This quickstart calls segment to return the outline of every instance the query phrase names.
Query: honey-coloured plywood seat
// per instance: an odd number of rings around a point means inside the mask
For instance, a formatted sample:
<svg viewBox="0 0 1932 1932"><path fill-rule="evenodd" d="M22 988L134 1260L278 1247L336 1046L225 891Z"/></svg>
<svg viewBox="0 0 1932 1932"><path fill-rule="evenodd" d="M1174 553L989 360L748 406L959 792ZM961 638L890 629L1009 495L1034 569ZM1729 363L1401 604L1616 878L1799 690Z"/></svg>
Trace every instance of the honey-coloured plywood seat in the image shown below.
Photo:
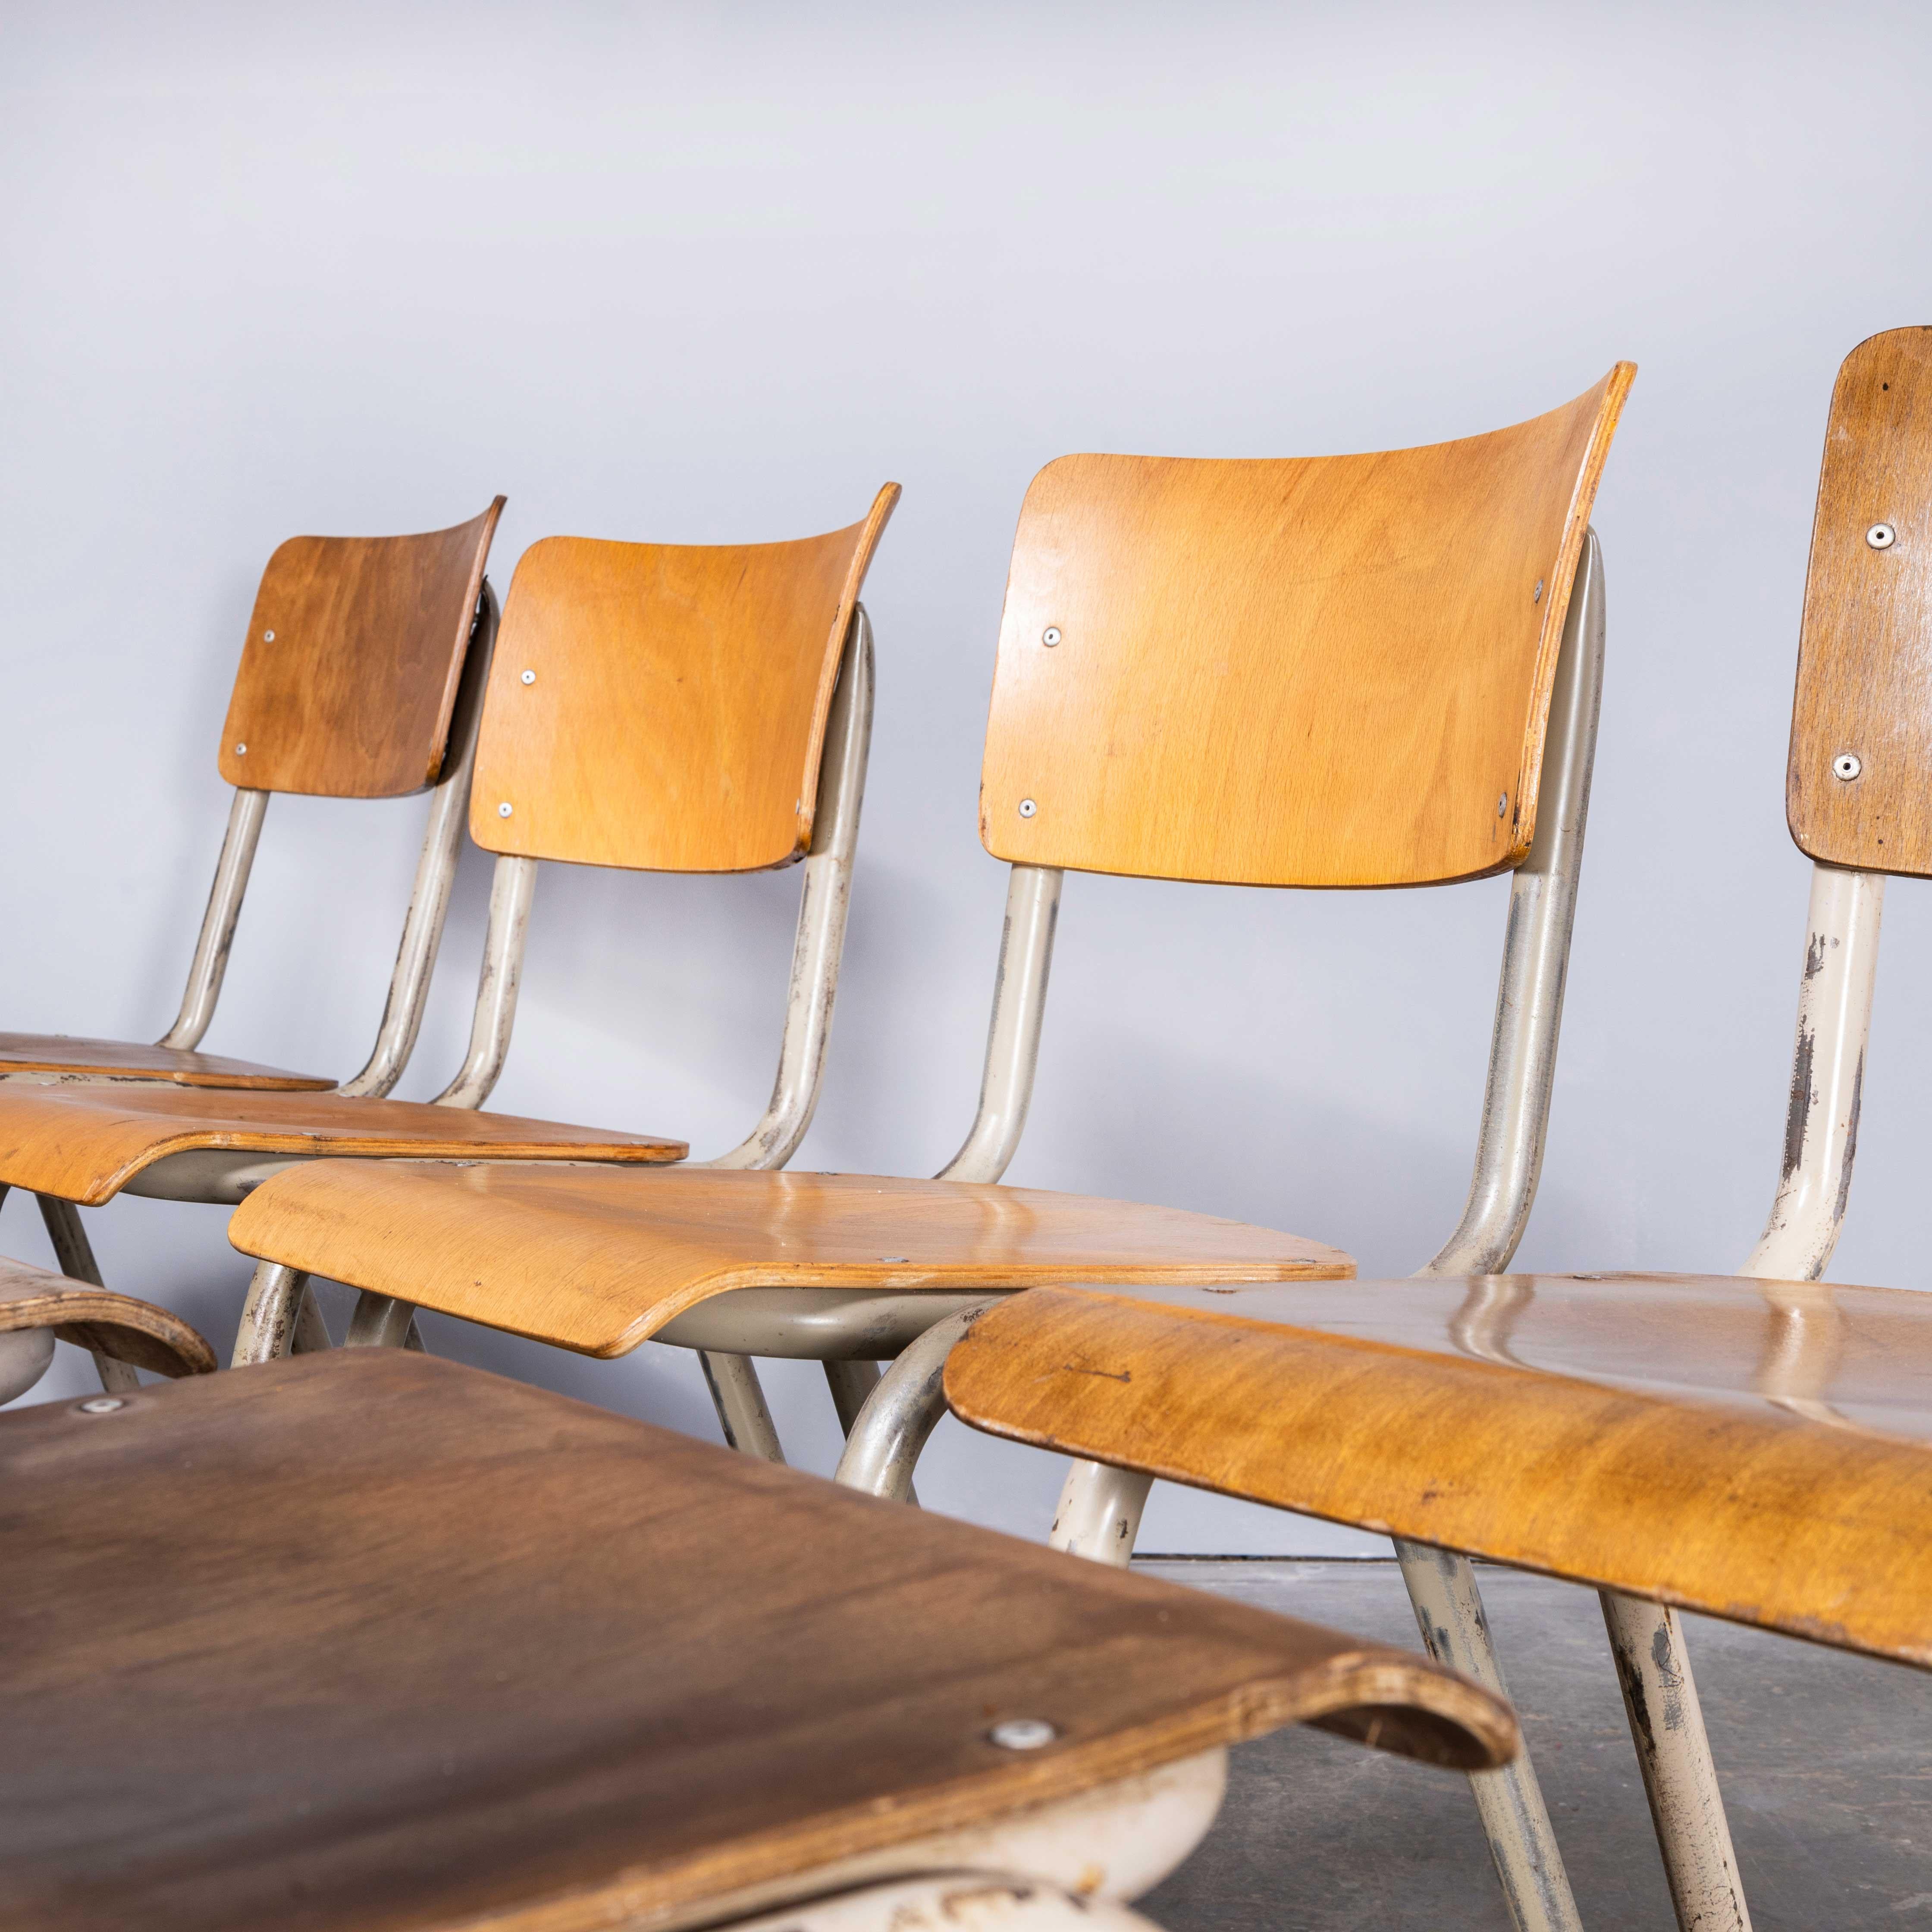
<svg viewBox="0 0 1932 1932"><path fill-rule="evenodd" d="M1115 1282L1346 1278L1354 1272L1349 1257L1319 1243L1199 1214L1030 1189L837 1174L686 1169L644 1177L626 1171L475 1166L454 1172L411 1162L329 1160L304 1173L300 1187L265 1186L244 1202L230 1223L230 1238L240 1250L387 1297L605 1358L626 1353L710 1298L746 1289L879 1291L881 1296L1024 1288L1082 1274Z"/></svg>
<svg viewBox="0 0 1932 1932"><path fill-rule="evenodd" d="M32 1387L45 1371L56 1341L70 1342L128 1371L116 1378L121 1386L133 1386L139 1380L130 1372L140 1368L172 1378L213 1372L217 1360L206 1341L190 1325L164 1308L0 1256L0 1402L9 1401Z"/></svg>
<svg viewBox="0 0 1932 1932"><path fill-rule="evenodd" d="M1295 1722L1441 1765L1492 1766L1515 1748L1514 1721L1500 1701L1413 1654L863 1498L818 1480L449 1363L358 1350L136 1392L108 1414L59 1403L0 1417L0 1922L45 1930L136 1924L152 1932L400 1932L487 1924L530 1932L706 1924L890 1876L978 1868L1113 1898L1150 1883L1205 1828L1223 1746Z"/></svg>
<svg viewBox="0 0 1932 1932"><path fill-rule="evenodd" d="M1505 1274L1309 1286L1178 1287L1123 1297L1101 1288L1046 1288L988 1312L947 1358L945 1394L955 1414L986 1431L1187 1484L1897 1660L1932 1668L1932 1296L1909 1291L1730 1277L1617 1274L1592 1277Z"/></svg>
<svg viewBox="0 0 1932 1932"><path fill-rule="evenodd" d="M344 1099L338 1096L185 1090L162 1084L131 1088L91 1084L69 1087L0 1086L0 1180L83 1205L103 1205L157 1163L184 1154L206 1153L224 1157L219 1170L186 1169L185 1186L196 1186L203 1172L215 1172L228 1186L234 1173L268 1157L410 1155L441 1160L676 1161L688 1153L687 1144L652 1136L587 1128L425 1102Z"/></svg>
<svg viewBox="0 0 1932 1932"><path fill-rule="evenodd" d="M687 1144L658 1135L562 1124L482 1111L508 1053L538 859L676 872L750 872L806 860L807 884L778 1090L751 1139L728 1160L783 1160L808 1119L830 1018L870 722L871 644L858 591L898 492L887 484L860 522L805 541L732 546L670 546L550 538L532 547L514 573L482 704L470 830L498 862L470 1048L457 1076L433 1102L404 1102L358 1094L188 1091L170 1084L70 1084L48 1075L0 1083L0 1185L26 1186L57 1202L98 1204L123 1190L232 1205L280 1163L338 1155L460 1161L660 1162L683 1159ZM346 782L315 748L314 766L293 762L250 723L262 702L245 669L230 724L280 782ZM314 1345L326 1340L306 1298L300 1316Z"/></svg>
<svg viewBox="0 0 1932 1932"><path fill-rule="evenodd" d="M375 1054L344 1091L386 1093L409 1057L441 932L466 789L482 668L487 665L494 620L483 573L504 500L498 496L482 514L450 529L404 537L291 538L276 549L260 580L217 760L223 778L236 788L229 828L177 1021L153 1045L62 1034L0 1032L0 1082L23 1074L245 1090L322 1091L338 1082L197 1050L214 1014L270 793L381 800L436 790L418 880ZM460 704L466 666L472 667L469 702Z"/></svg>

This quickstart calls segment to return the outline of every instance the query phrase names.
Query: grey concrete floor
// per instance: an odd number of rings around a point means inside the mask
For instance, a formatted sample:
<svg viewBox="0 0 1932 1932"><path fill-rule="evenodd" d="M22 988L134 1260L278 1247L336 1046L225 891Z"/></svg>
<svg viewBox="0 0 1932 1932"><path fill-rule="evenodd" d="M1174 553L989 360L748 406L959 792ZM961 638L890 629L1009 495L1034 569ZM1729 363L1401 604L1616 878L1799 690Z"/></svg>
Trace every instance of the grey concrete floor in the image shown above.
<svg viewBox="0 0 1932 1932"><path fill-rule="evenodd" d="M1932 1926L1932 1676L1694 1617L1686 1629L1756 1932ZM1224 1809L1203 1845L1139 1907L1168 1932L1508 1931L1509 1922L1463 1780L1298 1727L1237 1748ZM1483 1568L1481 1589L1586 1928L1670 1929L1675 1923L1594 1594L1511 1571ZM1399 1570L1390 1562L1154 1561L1136 1568L1356 1634L1420 1648Z"/></svg>

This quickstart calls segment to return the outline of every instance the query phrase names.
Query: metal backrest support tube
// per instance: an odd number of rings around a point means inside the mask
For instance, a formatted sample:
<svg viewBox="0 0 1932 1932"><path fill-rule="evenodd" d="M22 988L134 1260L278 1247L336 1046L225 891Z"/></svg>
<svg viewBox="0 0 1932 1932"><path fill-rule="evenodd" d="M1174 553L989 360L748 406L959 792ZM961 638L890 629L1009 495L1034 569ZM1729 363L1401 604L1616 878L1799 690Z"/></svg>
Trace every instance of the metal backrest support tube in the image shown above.
<svg viewBox="0 0 1932 1932"><path fill-rule="evenodd" d="M1507 1268L1522 1234L1540 1179L1582 856L1599 712L1605 632L1604 579L1600 545L1593 530L1586 536L1569 607L1550 705L1534 836L1530 854L1514 878L1478 1154L1469 1195L1459 1227L1420 1274L1492 1274Z"/></svg>
<svg viewBox="0 0 1932 1932"><path fill-rule="evenodd" d="M1824 1274L1842 1229L1855 1158L1886 875L1845 870L1820 863L1814 866L1792 1072L1780 1183L1765 1232L1739 1273L1760 1278L1813 1281Z"/></svg>
<svg viewBox="0 0 1932 1932"><path fill-rule="evenodd" d="M237 789L232 803L230 819L178 1017L157 1044L163 1048L190 1052L199 1046L213 1017L228 962L236 928L270 796L262 790Z"/></svg>
<svg viewBox="0 0 1932 1932"><path fill-rule="evenodd" d="M810 1126L819 1097L838 988L869 749L874 699L873 644L869 620L862 604L855 606L828 719L821 758L811 853L807 856L778 1072L766 1112L744 1141L728 1153L698 1165L725 1168L777 1168L786 1165Z"/></svg>
<svg viewBox="0 0 1932 1932"><path fill-rule="evenodd" d="M520 986L527 927L538 869L538 861L519 856L498 856L494 868L484 948L469 1048L460 1071L433 1104L468 1108L481 1108L499 1080L507 1056Z"/></svg>
<svg viewBox="0 0 1932 1932"><path fill-rule="evenodd" d="M1031 1098L1064 874L1060 869L1016 865L1012 868L980 1101L974 1120L963 1146L936 1178L950 1180L988 1183L999 1180L1018 1149Z"/></svg>
<svg viewBox="0 0 1932 1932"><path fill-rule="evenodd" d="M370 1058L362 1070L336 1090L342 1096L381 1097L390 1093L406 1066L417 1041L431 978L442 939L466 817L478 728L499 620L498 602L485 578L452 722L446 762L434 788L414 884L381 1024Z"/></svg>

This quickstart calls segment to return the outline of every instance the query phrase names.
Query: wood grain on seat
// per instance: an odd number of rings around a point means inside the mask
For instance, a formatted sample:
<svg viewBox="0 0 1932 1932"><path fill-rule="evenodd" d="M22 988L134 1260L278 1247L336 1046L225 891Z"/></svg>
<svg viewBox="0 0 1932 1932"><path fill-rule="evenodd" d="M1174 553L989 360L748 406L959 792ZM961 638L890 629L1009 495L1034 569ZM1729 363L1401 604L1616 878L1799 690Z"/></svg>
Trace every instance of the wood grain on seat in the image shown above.
<svg viewBox="0 0 1932 1932"><path fill-rule="evenodd" d="M820 748L847 628L874 551L900 491L887 484L862 521L822 537L795 542L724 547L672 546L554 537L535 544L520 560L507 597L488 693L471 805L471 832L478 845L500 854L635 868L726 872L776 866L804 854L810 844Z"/></svg>
<svg viewBox="0 0 1932 1932"><path fill-rule="evenodd" d="M50 1328L62 1340L170 1378L209 1373L218 1366L212 1349L196 1330L165 1309L0 1256L0 1334Z"/></svg>
<svg viewBox="0 0 1932 1932"><path fill-rule="evenodd" d="M240 788L340 796L386 797L420 790L439 776L490 544L505 500L500 496L478 517L452 529L418 536L368 538L296 537L277 548L261 580L224 731L218 762L223 778Z"/></svg>
<svg viewBox="0 0 1932 1932"><path fill-rule="evenodd" d="M1932 1298L1908 1292L1705 1276L1519 1276L1355 1282L1342 1292L1313 1287L1036 1291L988 1313L948 1360L947 1400L973 1426L1020 1441L1846 1648L1932 1667Z"/></svg>
<svg viewBox="0 0 1932 1932"><path fill-rule="evenodd" d="M0 1073L44 1072L125 1080L158 1080L184 1086L290 1091L326 1091L338 1084L332 1079L293 1073L242 1060L151 1045L72 1036L0 1032Z"/></svg>
<svg viewBox="0 0 1932 1932"><path fill-rule="evenodd" d="M166 1932L398 1932L459 1925L542 1932L700 1920L707 1901L939 1832L992 1821L1287 1723L1307 1720L1442 1762L1492 1765L1515 1746L1504 1707L1422 1658L839 1490L824 1481L446 1362L388 1352L343 1351L140 1392L110 1416L59 1403L0 1418L0 1922L62 1932L117 1924ZM1060 1736L1037 1752L1001 1752L986 1734L1003 1718L1050 1721Z"/></svg>
<svg viewBox="0 0 1932 1932"><path fill-rule="evenodd" d="M485 1166L461 1169L334 1161L274 1177L244 1202L230 1226L230 1240L244 1252L482 1323L602 1357L627 1353L685 1310L713 1294L746 1287L878 1288L902 1291L1018 1288L1070 1278L1122 1281L1346 1278L1354 1263L1339 1250L1298 1237L1180 1210L1016 1187L846 1174L689 1168L646 1175L582 1168L549 1172Z"/></svg>
<svg viewBox="0 0 1932 1932"><path fill-rule="evenodd" d="M686 1142L423 1103L333 1096L235 1091L212 1094L154 1083L35 1086L20 1082L0 1083L0 1183L92 1205L110 1200L132 1176L167 1155L198 1148L300 1156L412 1154L424 1159L651 1162L681 1160L688 1150Z"/></svg>
<svg viewBox="0 0 1932 1932"><path fill-rule="evenodd" d="M1932 327L1890 330L1862 342L1841 364L1831 403L1806 589L1787 778L1787 817L1793 840L1810 857L1834 866L1932 876ZM1847 754L1858 761L1854 775L1840 777L1834 764Z"/></svg>
<svg viewBox="0 0 1932 1932"><path fill-rule="evenodd" d="M1076 454L1049 464L1028 490L1014 545L982 773L981 836L995 856L1034 865L1228 883L1314 886L1415 885L1480 875L1521 862L1533 838L1546 712L1571 586L1599 478L1634 368L1622 363L1587 394L1552 413L1486 436L1378 454L1283 460L1213 460Z"/></svg>

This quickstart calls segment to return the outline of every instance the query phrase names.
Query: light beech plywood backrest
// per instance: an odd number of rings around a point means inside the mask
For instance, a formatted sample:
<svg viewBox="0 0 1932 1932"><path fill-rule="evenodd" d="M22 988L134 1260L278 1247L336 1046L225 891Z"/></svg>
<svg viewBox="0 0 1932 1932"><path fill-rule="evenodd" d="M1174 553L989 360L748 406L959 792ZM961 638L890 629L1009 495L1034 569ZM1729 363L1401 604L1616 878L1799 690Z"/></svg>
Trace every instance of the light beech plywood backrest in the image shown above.
<svg viewBox="0 0 1932 1932"><path fill-rule="evenodd" d="M887 484L862 521L823 536L791 542L725 547L668 546L556 537L536 543L520 560L507 598L486 700L471 807L471 836L484 848L502 854L640 869L727 872L771 868L802 856L810 848L820 750L844 639L872 555L900 492Z"/></svg>
<svg viewBox="0 0 1932 1932"><path fill-rule="evenodd" d="M1823 456L1804 602L1787 781L1787 820L1796 843L1812 859L1844 868L1932 876L1932 327L1910 327L1878 334L1860 344L1842 363L1833 394Z"/></svg>
<svg viewBox="0 0 1932 1932"><path fill-rule="evenodd" d="M350 797L392 797L422 790L439 777L490 546L505 500L500 496L479 517L452 529L416 536L371 538L293 538L277 548L263 575L224 730L218 764L224 778L242 789Z"/></svg>
<svg viewBox="0 0 1932 1932"><path fill-rule="evenodd" d="M1620 363L1596 387L1559 410L1496 434L1408 451L1307 460L1214 460L1076 454L1048 464L1030 488L1019 520L1002 626L982 787L981 837L994 856L1033 866L1227 883L1333 886L1417 885L1478 876L1521 863L1532 842L1546 717L1569 596L1598 480L1634 367Z"/></svg>

